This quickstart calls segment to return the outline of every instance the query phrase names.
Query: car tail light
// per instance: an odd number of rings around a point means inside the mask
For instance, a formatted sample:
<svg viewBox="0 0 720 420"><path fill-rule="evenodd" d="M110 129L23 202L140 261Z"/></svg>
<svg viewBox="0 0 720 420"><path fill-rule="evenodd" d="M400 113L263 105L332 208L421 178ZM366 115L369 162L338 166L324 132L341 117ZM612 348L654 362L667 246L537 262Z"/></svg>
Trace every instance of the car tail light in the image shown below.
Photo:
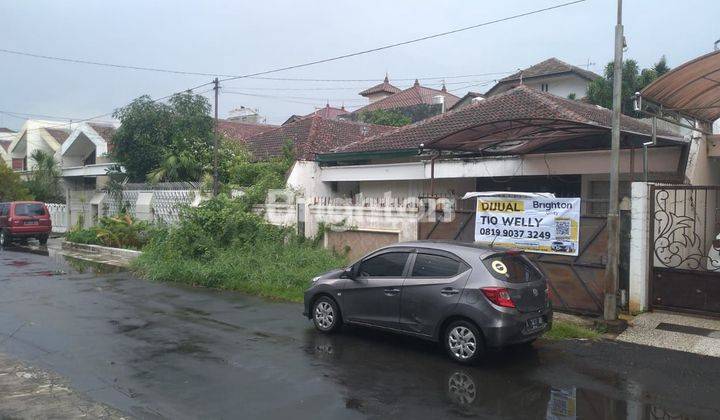
<svg viewBox="0 0 720 420"><path fill-rule="evenodd" d="M7 222L13 225L19 225L23 222L19 219L9 218Z"/></svg>
<svg viewBox="0 0 720 420"><path fill-rule="evenodd" d="M501 287L487 287L481 289L484 295L494 304L502 307L515 308L515 305L510 296L507 288Z"/></svg>

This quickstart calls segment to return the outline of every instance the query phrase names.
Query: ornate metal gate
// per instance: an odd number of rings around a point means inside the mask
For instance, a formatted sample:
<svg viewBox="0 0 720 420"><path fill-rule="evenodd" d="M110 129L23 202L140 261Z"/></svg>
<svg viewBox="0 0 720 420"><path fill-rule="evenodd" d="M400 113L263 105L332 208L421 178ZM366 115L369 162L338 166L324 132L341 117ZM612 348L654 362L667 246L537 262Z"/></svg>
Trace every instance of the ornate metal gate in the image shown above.
<svg viewBox="0 0 720 420"><path fill-rule="evenodd" d="M720 314L720 220L719 215L720 187L709 186L664 185L650 187L649 273L650 277L650 303L653 308L659 308L693 312Z"/></svg>

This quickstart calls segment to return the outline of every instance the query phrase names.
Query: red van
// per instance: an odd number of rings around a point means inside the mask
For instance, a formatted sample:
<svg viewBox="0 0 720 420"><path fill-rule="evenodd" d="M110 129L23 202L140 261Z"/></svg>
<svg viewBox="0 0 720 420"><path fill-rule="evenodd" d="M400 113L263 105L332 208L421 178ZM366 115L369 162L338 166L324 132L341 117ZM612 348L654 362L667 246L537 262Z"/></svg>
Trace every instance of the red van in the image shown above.
<svg viewBox="0 0 720 420"><path fill-rule="evenodd" d="M0 203L0 246L4 246L9 245L14 239L35 238L39 240L40 244L46 244L50 233L52 229L52 225L50 215L46 205L41 202L21 201L23 202L12 202Z"/></svg>

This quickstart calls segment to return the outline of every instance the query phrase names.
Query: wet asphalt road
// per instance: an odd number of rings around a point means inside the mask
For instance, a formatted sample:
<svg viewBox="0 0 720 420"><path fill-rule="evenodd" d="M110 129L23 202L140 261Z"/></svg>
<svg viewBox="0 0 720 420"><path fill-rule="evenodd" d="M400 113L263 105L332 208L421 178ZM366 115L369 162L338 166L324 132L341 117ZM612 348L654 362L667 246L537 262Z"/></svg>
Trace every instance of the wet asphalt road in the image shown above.
<svg viewBox="0 0 720 420"><path fill-rule="evenodd" d="M516 349L492 353L481 366L466 368L453 364L431 343L354 328L332 337L318 335L301 315L301 305L269 302L239 294L152 283L136 279L127 272L73 260L41 250L0 250L0 352L65 376L77 391L137 418L283 418L304 419L382 418L447 418L477 416L488 418L543 418L575 412L580 419L720 418L720 359L612 342L542 342L529 349Z"/></svg>

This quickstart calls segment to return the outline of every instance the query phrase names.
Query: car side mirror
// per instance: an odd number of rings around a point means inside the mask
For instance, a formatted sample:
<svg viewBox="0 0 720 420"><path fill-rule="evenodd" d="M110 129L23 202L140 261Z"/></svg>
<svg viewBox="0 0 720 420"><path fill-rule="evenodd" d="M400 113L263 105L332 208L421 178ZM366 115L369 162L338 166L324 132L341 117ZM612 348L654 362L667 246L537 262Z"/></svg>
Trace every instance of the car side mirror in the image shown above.
<svg viewBox="0 0 720 420"><path fill-rule="evenodd" d="M354 266L352 266L347 268L346 268L341 275L341 278L353 279L354 281L355 277L355 273Z"/></svg>

